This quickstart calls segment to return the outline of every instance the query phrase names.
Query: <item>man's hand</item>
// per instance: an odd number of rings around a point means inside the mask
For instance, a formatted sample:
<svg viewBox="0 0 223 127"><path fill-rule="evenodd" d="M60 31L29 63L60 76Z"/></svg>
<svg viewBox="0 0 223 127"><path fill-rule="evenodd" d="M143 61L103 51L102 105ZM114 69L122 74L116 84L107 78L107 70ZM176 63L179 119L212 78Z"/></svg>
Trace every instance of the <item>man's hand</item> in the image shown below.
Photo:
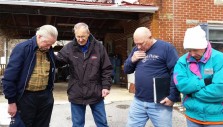
<svg viewBox="0 0 223 127"><path fill-rule="evenodd" d="M173 106L174 102L173 102L166 97L166 98L159 102L162 104L168 106Z"/></svg>
<svg viewBox="0 0 223 127"><path fill-rule="evenodd" d="M106 97L110 92L109 90L105 89L103 89L102 92L102 97Z"/></svg>
<svg viewBox="0 0 223 127"><path fill-rule="evenodd" d="M8 114L12 116L10 117L14 117L15 116L17 111L17 107L16 103L12 103L8 105Z"/></svg>
<svg viewBox="0 0 223 127"><path fill-rule="evenodd" d="M133 63L139 61L137 60L144 59L146 57L146 53L143 51L135 51L133 54L132 58L131 59L131 60Z"/></svg>

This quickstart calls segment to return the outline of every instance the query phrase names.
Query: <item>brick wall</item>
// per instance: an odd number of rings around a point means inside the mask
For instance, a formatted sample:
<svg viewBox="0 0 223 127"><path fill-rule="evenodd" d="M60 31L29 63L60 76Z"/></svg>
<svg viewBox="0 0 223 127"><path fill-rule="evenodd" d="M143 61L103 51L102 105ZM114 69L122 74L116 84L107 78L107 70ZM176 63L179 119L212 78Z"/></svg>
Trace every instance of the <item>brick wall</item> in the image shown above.
<svg viewBox="0 0 223 127"><path fill-rule="evenodd" d="M124 34L108 34L105 39L105 42L112 39L113 45L113 49L115 54L120 54L122 57L122 64L127 57L127 39L132 36L135 29L140 26L145 26L151 29L152 35L155 38L164 40L171 43L176 47L178 52L180 56L186 52L183 48L183 42L184 34L187 28L197 25L199 23L206 23L211 20L214 21L223 21L223 5L218 5L214 4L214 0L195 0L197 1L191 0L140 0L140 4L147 4L154 5L159 7L159 9L156 13L152 14L148 14L140 15L140 20L127 22L125 21L120 21L117 25L124 27Z"/></svg>
<svg viewBox="0 0 223 127"><path fill-rule="evenodd" d="M184 34L187 28L197 25L199 23L206 23L211 20L214 21L223 21L223 4L219 5L213 2L216 0L195 0L197 1L191 0L157 0L152 2L156 4L155 5L159 7L159 11L157 12L153 15L153 19L151 25L151 30L153 34L154 37L157 38L167 41L171 43L177 48L179 55L181 55L185 52L183 48L183 42ZM141 0L142 2L145 1L149 1L147 0Z"/></svg>

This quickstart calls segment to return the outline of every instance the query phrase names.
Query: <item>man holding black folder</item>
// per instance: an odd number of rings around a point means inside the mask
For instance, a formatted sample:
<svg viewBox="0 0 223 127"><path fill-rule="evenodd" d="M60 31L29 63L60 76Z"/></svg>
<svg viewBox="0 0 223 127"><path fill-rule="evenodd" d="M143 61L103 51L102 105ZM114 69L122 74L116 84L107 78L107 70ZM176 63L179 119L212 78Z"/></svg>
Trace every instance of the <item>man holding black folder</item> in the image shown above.
<svg viewBox="0 0 223 127"><path fill-rule="evenodd" d="M136 29L133 35L135 46L125 62L124 67L124 72L128 74L135 72L135 96L130 108L128 120L127 127L144 127L149 118L155 127L172 127L172 107L175 102L180 100L180 94L174 84L172 80L172 74L174 66L178 59L178 55L176 50L173 45L170 44L161 40L157 40L153 38L151 32L148 28L144 27L140 27ZM167 92L167 95L162 98L161 101L154 102L154 91L158 95L163 94L161 93ZM163 92L159 92L154 89L154 84L159 85L164 85L159 89L163 89ZM169 88L166 91L162 88Z"/></svg>

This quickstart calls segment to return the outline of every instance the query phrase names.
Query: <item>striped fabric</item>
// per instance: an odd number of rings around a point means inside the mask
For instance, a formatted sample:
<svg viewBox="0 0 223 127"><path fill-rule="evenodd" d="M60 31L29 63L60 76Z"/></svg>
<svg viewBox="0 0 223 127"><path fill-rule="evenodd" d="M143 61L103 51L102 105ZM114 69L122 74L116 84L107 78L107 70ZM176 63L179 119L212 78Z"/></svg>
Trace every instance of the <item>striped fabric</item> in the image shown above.
<svg viewBox="0 0 223 127"><path fill-rule="evenodd" d="M47 85L48 85L49 72L50 68L50 63L48 59L47 60L47 56L46 52L42 52L38 50L37 49L36 56L36 64L32 74L30 80L26 89L26 90L31 91L36 91L45 90Z"/></svg>

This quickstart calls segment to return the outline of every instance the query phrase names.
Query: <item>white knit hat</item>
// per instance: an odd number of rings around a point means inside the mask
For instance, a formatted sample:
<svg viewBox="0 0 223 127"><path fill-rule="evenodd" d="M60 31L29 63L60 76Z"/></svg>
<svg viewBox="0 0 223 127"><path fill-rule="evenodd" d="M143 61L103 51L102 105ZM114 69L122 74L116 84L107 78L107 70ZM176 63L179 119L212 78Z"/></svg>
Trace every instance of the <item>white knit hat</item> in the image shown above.
<svg viewBox="0 0 223 127"><path fill-rule="evenodd" d="M206 34L204 30L198 25L198 26L190 28L187 29L185 33L183 46L185 50L186 49L203 49L207 48L208 43L206 39Z"/></svg>

